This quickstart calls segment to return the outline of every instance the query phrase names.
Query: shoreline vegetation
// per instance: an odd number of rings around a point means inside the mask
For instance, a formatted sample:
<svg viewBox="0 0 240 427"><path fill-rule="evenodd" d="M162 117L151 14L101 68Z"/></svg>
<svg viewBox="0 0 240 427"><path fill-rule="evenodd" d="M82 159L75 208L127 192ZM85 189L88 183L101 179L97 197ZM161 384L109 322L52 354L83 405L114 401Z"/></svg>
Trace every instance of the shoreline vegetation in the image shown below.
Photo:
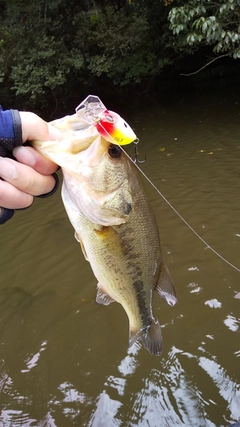
<svg viewBox="0 0 240 427"><path fill-rule="evenodd" d="M3 0L0 4L0 95L3 108L31 109L54 119L61 112L67 112L89 93L94 93L102 98L115 100L129 97L138 101L139 97L158 96L167 91L184 90L189 91L197 88L211 86L220 88L238 81L240 66L240 30L239 23L240 11L239 0L223 0L219 3L201 0L163 0L85 0L80 2L76 0L45 0L36 3L35 0L15 2Z"/></svg>

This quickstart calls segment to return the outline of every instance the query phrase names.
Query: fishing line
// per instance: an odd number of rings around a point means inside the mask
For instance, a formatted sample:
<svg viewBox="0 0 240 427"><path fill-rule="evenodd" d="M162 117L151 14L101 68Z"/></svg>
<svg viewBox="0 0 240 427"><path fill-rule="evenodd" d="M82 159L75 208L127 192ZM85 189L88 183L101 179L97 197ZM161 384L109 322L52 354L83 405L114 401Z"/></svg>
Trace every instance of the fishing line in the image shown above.
<svg viewBox="0 0 240 427"><path fill-rule="evenodd" d="M222 260L234 269L240 273L240 269L233 264L225 258L220 254L203 239L192 227L182 216L173 206L166 198L161 192L152 182L148 177L141 169L131 158L131 157L127 155L132 161L140 172L141 172L144 177L152 186L163 199L176 214L185 224L195 235L197 237L206 245L206 249L209 249ZM125 154L127 154L124 149Z"/></svg>
<svg viewBox="0 0 240 427"><path fill-rule="evenodd" d="M166 198L150 179L142 170L126 151L124 150L122 146L116 143L116 142L106 130L107 129L104 129L105 131L108 135L113 144L118 145L135 166L149 183L175 213L182 221L193 233L206 247L206 249L207 249L211 250L214 254L231 267L240 273L240 269L233 264L220 254L203 239L193 228L182 216Z"/></svg>

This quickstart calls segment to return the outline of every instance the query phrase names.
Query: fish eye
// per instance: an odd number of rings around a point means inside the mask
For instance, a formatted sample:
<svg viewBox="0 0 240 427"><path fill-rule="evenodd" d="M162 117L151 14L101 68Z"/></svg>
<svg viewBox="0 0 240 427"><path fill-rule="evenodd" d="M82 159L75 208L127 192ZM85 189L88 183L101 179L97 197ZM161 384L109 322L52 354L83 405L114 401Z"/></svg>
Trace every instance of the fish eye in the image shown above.
<svg viewBox="0 0 240 427"><path fill-rule="evenodd" d="M122 153L122 152L121 148L117 145L115 145L111 144L108 149L109 156L112 158L120 158Z"/></svg>

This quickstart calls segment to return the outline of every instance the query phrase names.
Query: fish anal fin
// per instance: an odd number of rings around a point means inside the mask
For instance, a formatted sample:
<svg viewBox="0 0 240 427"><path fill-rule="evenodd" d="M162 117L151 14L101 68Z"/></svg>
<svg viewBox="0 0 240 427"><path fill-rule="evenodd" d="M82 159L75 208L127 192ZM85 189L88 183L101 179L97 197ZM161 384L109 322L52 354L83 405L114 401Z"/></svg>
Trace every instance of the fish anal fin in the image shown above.
<svg viewBox="0 0 240 427"><path fill-rule="evenodd" d="M155 290L156 290L159 296L164 300L171 306L174 306L177 302L175 287L169 271L167 265L163 262L162 266L161 267L159 279Z"/></svg>
<svg viewBox="0 0 240 427"><path fill-rule="evenodd" d="M86 260L89 261L85 248L85 247L82 240L81 239L79 235L75 232L75 238L80 244L82 252Z"/></svg>
<svg viewBox="0 0 240 427"><path fill-rule="evenodd" d="M131 347L136 341L140 340L142 341L145 348L153 355L160 356L162 352L162 338L161 327L158 321L154 319L152 319L152 321L150 325L143 329L139 330L136 332L130 331L129 338L129 347Z"/></svg>
<svg viewBox="0 0 240 427"><path fill-rule="evenodd" d="M113 300L115 299L111 298L105 291L104 292L100 284L98 284L98 288L96 298L96 302L100 304L106 305L106 306L115 301Z"/></svg>

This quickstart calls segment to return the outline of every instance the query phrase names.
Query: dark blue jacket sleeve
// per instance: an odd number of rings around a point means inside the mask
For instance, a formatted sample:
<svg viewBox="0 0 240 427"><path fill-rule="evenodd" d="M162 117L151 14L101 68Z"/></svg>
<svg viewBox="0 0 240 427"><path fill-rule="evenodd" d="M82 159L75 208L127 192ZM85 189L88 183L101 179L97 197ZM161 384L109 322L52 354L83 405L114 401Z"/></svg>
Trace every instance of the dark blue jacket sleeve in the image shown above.
<svg viewBox="0 0 240 427"><path fill-rule="evenodd" d="M7 110L3 111L0 105L0 156L5 157L11 157L12 149L17 146L22 145L22 132L21 119L18 110Z"/></svg>

